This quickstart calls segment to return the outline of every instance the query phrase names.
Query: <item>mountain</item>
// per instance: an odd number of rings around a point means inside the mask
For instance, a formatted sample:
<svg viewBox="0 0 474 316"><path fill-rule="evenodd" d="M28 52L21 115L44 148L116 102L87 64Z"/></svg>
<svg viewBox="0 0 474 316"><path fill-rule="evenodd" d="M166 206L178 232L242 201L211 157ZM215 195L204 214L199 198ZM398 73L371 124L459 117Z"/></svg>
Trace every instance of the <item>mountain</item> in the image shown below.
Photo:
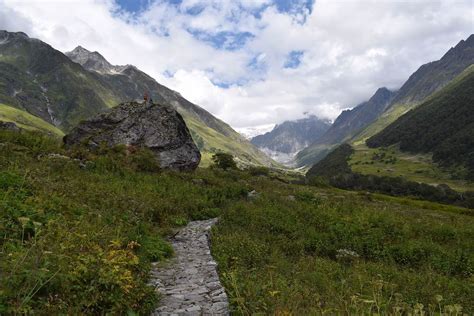
<svg viewBox="0 0 474 316"><path fill-rule="evenodd" d="M309 146L297 154L297 164L301 166L309 163L313 163L318 160L318 156L322 156L334 146L341 143L357 134L362 129L366 127L377 119L387 108L394 97L395 93L384 87L378 89L374 95L367 101L350 110L346 110L341 113L334 122L332 126L320 137Z"/></svg>
<svg viewBox="0 0 474 316"><path fill-rule="evenodd" d="M0 123L5 122L9 123L13 123L19 128L26 130L33 131L37 131L57 137L61 137L65 135L61 130L49 123L36 116L32 115L25 111L12 107L0 103Z"/></svg>
<svg viewBox="0 0 474 316"><path fill-rule="evenodd" d="M255 145L276 160L282 163L289 163L297 152L314 142L326 132L331 125L329 121L320 119L315 116L309 116L311 117L301 119L294 121L286 121L275 126L272 131L266 133L252 138L251 143Z"/></svg>
<svg viewBox="0 0 474 316"><path fill-rule="evenodd" d="M202 153L204 164L209 164L212 153L220 150L231 153L244 163L260 164L269 166L276 165L273 161L255 147L247 140L228 125L200 107L188 101L178 93L158 83L151 77L134 66L130 65L119 66L111 65L99 52L92 52L78 45L73 51L65 53L71 60L79 64L89 71L97 80L117 93L122 100L130 100L141 99L146 91L155 102L172 105L183 117Z"/></svg>
<svg viewBox="0 0 474 316"><path fill-rule="evenodd" d="M0 31L0 103L19 109L37 117L65 132L69 131L81 121L94 116L120 103L142 99L145 92L150 94L154 102L172 105L183 117L191 133L203 156L203 165L208 164L213 153L218 151L231 152L242 164L278 165L229 126L205 110L182 97L179 93L159 84L152 78L132 65L118 66L111 65L99 52L91 52L82 47L78 47L65 55L40 40L29 38L25 33Z"/></svg>
<svg viewBox="0 0 474 316"><path fill-rule="evenodd" d="M323 136L318 143L312 145L299 153L296 159L299 166L310 166L324 157L333 148L344 141L349 141L356 144L364 143L366 139L378 133L399 117L408 111L414 108L445 86L468 67L474 63L474 35L470 35L466 40L461 40L456 46L452 48L439 60L422 65L417 71L412 74L409 78L395 94L391 96L391 101L387 104L381 106L372 108L375 112L375 120L372 116L372 121L364 122L364 116L357 117L359 111L344 113L337 119L338 123ZM347 130L343 123L348 120L353 124L348 126L360 126L360 129ZM383 109L382 113L377 112L377 109ZM337 126L343 126L339 130ZM353 120L348 119L354 116ZM346 138L342 137L347 134ZM361 106L357 106L354 110Z"/></svg>
<svg viewBox="0 0 474 316"><path fill-rule="evenodd" d="M68 130L81 120L94 115L118 103L119 99L115 94L81 66L73 62L66 56L45 43L36 39L29 38L26 34L20 32L14 33L0 30L0 103L12 106L25 111L63 130Z"/></svg>
<svg viewBox="0 0 474 316"><path fill-rule="evenodd" d="M428 63L422 66L414 73L409 78L402 86L399 90L385 113L378 119L353 139L354 142L363 141L381 131L403 114L419 105L433 94L443 88L452 80L463 72L467 68L474 63L474 34L469 36L466 40L461 40L456 46L451 48L440 60Z"/></svg>
<svg viewBox="0 0 474 316"><path fill-rule="evenodd" d="M474 64L465 71L451 83L421 105L403 115L379 133L366 140L367 145L372 148L398 144L401 151L413 153L433 153L432 160L444 166L461 166L467 169L467 178L474 180Z"/></svg>

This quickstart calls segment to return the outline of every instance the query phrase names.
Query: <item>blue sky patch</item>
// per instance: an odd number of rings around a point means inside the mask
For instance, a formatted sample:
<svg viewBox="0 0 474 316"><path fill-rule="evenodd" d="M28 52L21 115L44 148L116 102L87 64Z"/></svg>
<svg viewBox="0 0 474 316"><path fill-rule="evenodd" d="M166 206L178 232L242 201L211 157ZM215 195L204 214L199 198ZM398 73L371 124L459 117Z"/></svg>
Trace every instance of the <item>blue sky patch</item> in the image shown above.
<svg viewBox="0 0 474 316"><path fill-rule="evenodd" d="M302 51L291 51L288 55L284 65L284 68L296 68L300 65L301 61L302 56L303 58L304 52Z"/></svg>
<svg viewBox="0 0 474 316"><path fill-rule="evenodd" d="M302 13L304 9L308 10L311 14L315 0L274 0L274 2L280 12L287 12L295 14L296 13Z"/></svg>
<svg viewBox="0 0 474 316"><path fill-rule="evenodd" d="M131 13L136 13L144 10L147 9L151 2L151 0L115 0L118 5L124 10Z"/></svg>
<svg viewBox="0 0 474 316"><path fill-rule="evenodd" d="M198 40L205 42L218 49L232 50L236 50L244 46L248 40L253 39L254 35L248 32L228 32L230 31L219 32L215 34L211 34L206 32L192 29L188 29L188 32L194 36Z"/></svg>

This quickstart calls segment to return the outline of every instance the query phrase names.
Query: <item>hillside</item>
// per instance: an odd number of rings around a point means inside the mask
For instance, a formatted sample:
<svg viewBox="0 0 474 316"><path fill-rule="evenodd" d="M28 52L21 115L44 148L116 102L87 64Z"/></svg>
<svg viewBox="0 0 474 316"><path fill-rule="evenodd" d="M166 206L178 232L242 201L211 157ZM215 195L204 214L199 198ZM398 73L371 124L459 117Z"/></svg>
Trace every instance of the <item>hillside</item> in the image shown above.
<svg viewBox="0 0 474 316"><path fill-rule="evenodd" d="M401 151L412 153L432 153L434 162L446 167L452 167L459 166L467 169L466 177L474 181L474 66L471 66L450 84L419 106L403 115L379 133L373 136L367 140L367 145L372 148L379 147L385 147L398 144Z"/></svg>
<svg viewBox="0 0 474 316"><path fill-rule="evenodd" d="M188 125L192 125L191 131L195 140L203 154L202 164L207 166L210 162L209 157L215 152L220 150L233 153L244 164L253 164L271 166L278 165L228 125L198 106L186 100L178 93L159 84L152 78L131 65L121 66L113 66L97 52L90 52L80 46L68 55L75 61L40 40L29 38L26 34L0 31L0 102L27 112L66 132L83 120L91 117L120 103L143 98L144 91L148 91L155 102L170 104L181 113Z"/></svg>
<svg viewBox="0 0 474 316"><path fill-rule="evenodd" d="M403 114L417 106L431 95L444 87L467 68L474 63L474 35L470 35L466 40L461 40L456 46L452 48L439 60L422 65L417 71L413 73L397 92L391 95L386 99L377 99L389 102L370 102L362 104L348 112L343 112L336 120L334 124L319 141L300 152L297 156L298 166L310 166L324 157L332 149L343 142L348 141L356 145L362 145L366 139L378 133Z"/></svg>
<svg viewBox="0 0 474 316"><path fill-rule="evenodd" d="M452 80L474 63L474 35L470 35L466 40L461 40L456 46L452 48L439 60L423 65L414 73L409 78L401 87L385 113L377 120L351 140L355 143L364 141L382 130L403 114L419 105L430 96L444 87Z"/></svg>
<svg viewBox="0 0 474 316"><path fill-rule="evenodd" d="M377 119L387 108L394 97L395 93L385 88L379 88L369 100L361 104L350 110L343 111L337 118L329 129L320 137L299 153L296 157L297 165L302 166L313 164L326 155L328 150L350 138L357 134L360 130L366 127Z"/></svg>
<svg viewBox="0 0 474 316"><path fill-rule="evenodd" d="M203 155L202 165L209 165L212 152L220 151L230 152L244 164L259 164L269 166L278 166L274 162L228 125L200 107L188 101L178 93L158 83L150 76L131 65L119 66L111 65L99 52L91 52L79 46L72 51L65 54L72 60L80 64L92 74L96 79L116 93L123 100L131 100L142 99L146 91L155 102L170 104L178 110L185 120L193 135L194 139Z"/></svg>
<svg viewBox="0 0 474 316"><path fill-rule="evenodd" d="M0 121L7 122L13 122L19 127L23 129L33 131L37 131L54 136L61 137L65 134L59 129L38 117L32 115L24 111L9 106L4 104L0 104Z"/></svg>
<svg viewBox="0 0 474 316"><path fill-rule="evenodd" d="M259 148L277 161L287 164L291 164L294 156L297 152L318 140L328 129L331 125L329 121L320 119L315 116L312 116L294 121L286 121L275 126L272 131L256 136L251 139L251 143Z"/></svg>
<svg viewBox="0 0 474 316"><path fill-rule="evenodd" d="M395 156L396 150L392 148L374 152L365 152L363 148L354 148L349 143L344 143L333 150L325 157L309 169L306 174L306 179L308 183L316 185L330 185L341 189L374 192L397 196L407 196L413 198L447 204L452 204L469 208L474 208L474 188L471 184L465 187L461 187L459 181L450 181L463 189L456 191L445 183L449 181L440 182L445 174L441 172L435 172L437 182L433 183L426 181L418 181L404 174L399 173L396 169L407 165L398 163L399 157ZM409 167L426 167L419 162L426 163L417 157ZM390 168L390 173L380 171L386 168ZM424 174L422 179L426 179L428 175ZM362 172L369 169L371 172Z"/></svg>
<svg viewBox="0 0 474 316"><path fill-rule="evenodd" d="M90 152L81 148L66 151L56 140L26 132L18 133L0 131L0 267L0 314L148 314L155 309L160 299L149 282L153 261L164 267L174 255L168 240L188 221L220 217L219 223L211 231L211 252L219 267L219 277L228 294L233 314L292 314L296 315L331 314L390 314L394 309L407 314L416 309L428 313L432 305L442 309L460 309L467 314L474 312L474 305L470 293L473 270L474 221L472 210L411 199L286 183L277 174L253 176L247 171L199 168L189 173L151 172L135 153L127 155L119 148ZM375 294L378 305L372 303ZM249 198L254 189L257 194Z"/></svg>
<svg viewBox="0 0 474 316"><path fill-rule="evenodd" d="M24 33L15 33L0 31L0 102L24 110L65 131L73 127L81 120L92 116L104 110L113 105L118 104L119 98L91 74L79 65L68 59L65 55L43 42L30 38Z"/></svg>

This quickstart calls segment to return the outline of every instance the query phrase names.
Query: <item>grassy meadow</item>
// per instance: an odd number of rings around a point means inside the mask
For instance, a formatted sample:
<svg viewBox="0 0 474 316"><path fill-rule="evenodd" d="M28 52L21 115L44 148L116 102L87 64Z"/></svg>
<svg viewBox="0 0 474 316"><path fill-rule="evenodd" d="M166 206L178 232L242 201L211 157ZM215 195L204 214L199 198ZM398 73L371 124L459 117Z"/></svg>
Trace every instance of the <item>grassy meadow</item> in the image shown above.
<svg viewBox="0 0 474 316"><path fill-rule="evenodd" d="M166 239L190 220L221 216L220 222L212 231L212 252L219 264L220 277L228 292L234 315L265 314L284 315L355 314L372 313L402 315L418 313L456 315L473 313L474 231L474 212L469 209L416 200L289 183L289 177L257 167L246 171L202 168L190 173L161 172L148 151L140 150L128 155L122 147L102 148L92 154L83 148L63 149L57 140L27 132L17 133L0 131L0 314L148 314L160 299L147 284L150 262L165 260L174 254ZM258 195L247 197L253 189Z"/></svg>
<svg viewBox="0 0 474 316"><path fill-rule="evenodd" d="M474 190L474 183L461 179L461 175L464 170L449 170L440 168L437 164L433 162L430 154L413 154L402 152L395 145L387 148L369 148L364 144L360 144L354 147L355 152L351 157L349 163L353 171L358 173L392 177L397 176L401 176L409 180L432 185L437 185L443 183L449 185L451 188L461 192L470 190Z"/></svg>

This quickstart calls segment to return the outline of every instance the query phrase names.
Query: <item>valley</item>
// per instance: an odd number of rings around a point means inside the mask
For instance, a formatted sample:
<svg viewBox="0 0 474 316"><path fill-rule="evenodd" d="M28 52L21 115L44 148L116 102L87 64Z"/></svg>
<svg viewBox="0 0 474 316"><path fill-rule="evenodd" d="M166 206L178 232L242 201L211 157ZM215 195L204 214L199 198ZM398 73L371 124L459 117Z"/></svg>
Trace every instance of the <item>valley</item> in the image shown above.
<svg viewBox="0 0 474 316"><path fill-rule="evenodd" d="M248 139L212 113L163 85L133 65L112 65L101 53L78 46L66 54L22 32L0 31L0 314L195 315L473 315L474 230L474 34L459 42L438 60L422 65L397 89L381 86L365 101L341 113L334 121L308 112L298 120L284 120L265 133L256 136L257 127L242 129L253 136ZM290 76L305 54L296 50L283 68ZM241 87L219 84L227 90L243 94ZM259 54L250 66L274 57Z"/></svg>

